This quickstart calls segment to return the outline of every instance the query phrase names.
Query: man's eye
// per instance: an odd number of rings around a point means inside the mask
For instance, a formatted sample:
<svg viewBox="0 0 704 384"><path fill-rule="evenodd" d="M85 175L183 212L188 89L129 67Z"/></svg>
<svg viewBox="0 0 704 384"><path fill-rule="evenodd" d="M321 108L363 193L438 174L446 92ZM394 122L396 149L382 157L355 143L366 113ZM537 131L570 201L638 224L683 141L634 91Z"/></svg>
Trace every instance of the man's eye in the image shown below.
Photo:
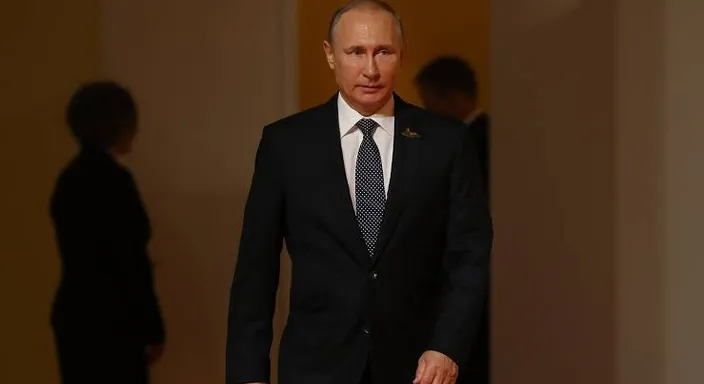
<svg viewBox="0 0 704 384"><path fill-rule="evenodd" d="M383 55L387 55L391 53L390 52L388 49L383 49L379 51L379 54Z"/></svg>

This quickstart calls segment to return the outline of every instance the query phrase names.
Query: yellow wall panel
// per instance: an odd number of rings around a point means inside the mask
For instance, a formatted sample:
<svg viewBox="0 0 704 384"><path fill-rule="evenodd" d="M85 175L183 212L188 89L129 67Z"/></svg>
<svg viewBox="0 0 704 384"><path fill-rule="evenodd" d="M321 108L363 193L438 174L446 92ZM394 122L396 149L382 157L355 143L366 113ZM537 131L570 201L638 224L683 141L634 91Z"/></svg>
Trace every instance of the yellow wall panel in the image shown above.
<svg viewBox="0 0 704 384"><path fill-rule="evenodd" d="M89 0L66 0L56 1L26 0L5 3L0 14L0 159L0 300L3 309L0 318L0 383L57 383L58 379L49 319L50 307L59 274L59 264L48 212L48 201L56 174L73 152L74 146L63 121L64 105L78 83L96 75L100 65L100 2Z"/></svg>

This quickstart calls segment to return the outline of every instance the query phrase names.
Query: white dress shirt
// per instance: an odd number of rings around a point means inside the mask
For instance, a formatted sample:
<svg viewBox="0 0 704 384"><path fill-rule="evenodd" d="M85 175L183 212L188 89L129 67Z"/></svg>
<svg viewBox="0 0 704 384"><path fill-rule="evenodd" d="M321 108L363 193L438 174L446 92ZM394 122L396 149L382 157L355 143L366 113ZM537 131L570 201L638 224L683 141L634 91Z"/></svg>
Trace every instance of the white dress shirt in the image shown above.
<svg viewBox="0 0 704 384"><path fill-rule="evenodd" d="M355 182L355 176L356 162L359 148L363 138L363 134L355 125L357 122L365 117L351 107L349 105L339 93L338 95L338 116L342 151L346 175L353 206L356 211ZM395 120L393 115L374 114L374 115L366 117L375 120L379 125L372 136L380 152L383 173L385 192L388 197L388 191L391 174L391 168L393 156L394 126ZM394 99L390 99L391 104Z"/></svg>
<svg viewBox="0 0 704 384"><path fill-rule="evenodd" d="M480 108L477 108L471 112L464 120L465 125L471 125L483 112Z"/></svg>

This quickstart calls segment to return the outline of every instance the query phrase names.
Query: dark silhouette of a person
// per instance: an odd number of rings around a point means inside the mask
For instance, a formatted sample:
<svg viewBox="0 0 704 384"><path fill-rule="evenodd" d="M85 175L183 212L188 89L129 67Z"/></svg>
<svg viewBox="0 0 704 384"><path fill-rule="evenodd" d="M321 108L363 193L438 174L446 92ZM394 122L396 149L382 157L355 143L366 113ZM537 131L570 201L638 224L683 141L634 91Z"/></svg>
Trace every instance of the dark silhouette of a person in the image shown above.
<svg viewBox="0 0 704 384"><path fill-rule="evenodd" d="M490 120L488 114L481 110L478 103L478 86L475 71L465 60L455 56L441 56L426 64L417 74L415 82L425 108L436 113L464 122L473 137L477 147L477 153L487 189L490 185ZM471 351L467 371L467 381L475 384L490 384L490 329L489 296L488 292L486 306L474 344Z"/></svg>
<svg viewBox="0 0 704 384"><path fill-rule="evenodd" d="M69 102L66 116L68 125L81 150L59 174L51 200L51 212L61 260L61 278L53 306L51 320L54 332L62 384L87 383L149 383L148 366L162 357L165 334L160 310L153 286L152 266L146 250L150 237L150 224L134 180L129 171L117 159L130 152L137 129L137 106L130 93L120 85L112 82L93 82L80 87Z"/></svg>

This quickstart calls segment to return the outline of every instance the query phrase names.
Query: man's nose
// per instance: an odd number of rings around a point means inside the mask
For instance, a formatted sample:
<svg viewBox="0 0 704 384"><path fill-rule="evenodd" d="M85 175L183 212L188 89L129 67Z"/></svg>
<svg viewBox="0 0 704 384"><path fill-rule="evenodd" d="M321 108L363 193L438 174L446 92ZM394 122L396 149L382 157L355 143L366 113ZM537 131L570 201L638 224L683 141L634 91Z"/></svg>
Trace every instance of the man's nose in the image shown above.
<svg viewBox="0 0 704 384"><path fill-rule="evenodd" d="M378 67L376 61L376 57L373 55L369 55L365 63L364 72L365 77L370 78L374 78L378 77L379 73Z"/></svg>

